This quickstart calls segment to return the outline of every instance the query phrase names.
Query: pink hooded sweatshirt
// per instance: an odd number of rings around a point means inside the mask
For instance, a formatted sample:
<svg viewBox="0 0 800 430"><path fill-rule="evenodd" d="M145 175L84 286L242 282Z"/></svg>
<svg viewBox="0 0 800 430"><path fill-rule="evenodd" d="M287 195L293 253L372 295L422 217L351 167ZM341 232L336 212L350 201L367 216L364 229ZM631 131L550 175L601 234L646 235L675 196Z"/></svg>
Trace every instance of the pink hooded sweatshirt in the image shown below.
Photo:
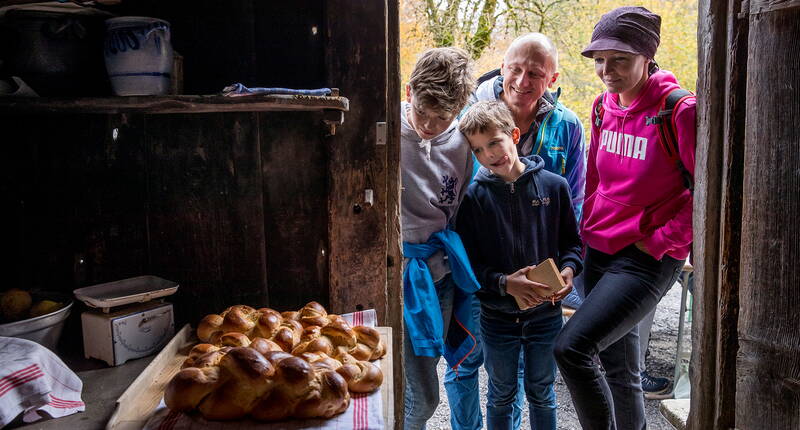
<svg viewBox="0 0 800 430"><path fill-rule="evenodd" d="M652 256L660 261L665 254L677 259L684 259L690 254L692 239L692 195L685 185L675 157L670 158L660 142L657 125L646 125L646 117L656 116L664 97L672 90L680 87L672 72L658 71L649 78L640 94L627 109L619 107L619 94L605 93L604 112L601 129L595 125L595 109L592 110L592 133L588 158L582 236L587 245L604 253L613 254L638 241L642 241ZM694 176L696 133L696 101L692 96L677 106L672 117L678 141L679 155L686 169Z"/></svg>

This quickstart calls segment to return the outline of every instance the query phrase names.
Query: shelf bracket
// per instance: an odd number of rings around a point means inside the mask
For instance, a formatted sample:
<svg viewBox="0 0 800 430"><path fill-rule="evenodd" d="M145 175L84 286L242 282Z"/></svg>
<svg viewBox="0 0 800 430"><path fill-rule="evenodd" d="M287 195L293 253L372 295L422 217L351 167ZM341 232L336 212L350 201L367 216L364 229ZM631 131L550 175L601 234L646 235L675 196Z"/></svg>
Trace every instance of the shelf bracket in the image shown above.
<svg viewBox="0 0 800 430"><path fill-rule="evenodd" d="M343 124L344 118L344 112L339 110L325 109L327 110L323 110L323 121L329 128L329 136L335 135L336 126Z"/></svg>

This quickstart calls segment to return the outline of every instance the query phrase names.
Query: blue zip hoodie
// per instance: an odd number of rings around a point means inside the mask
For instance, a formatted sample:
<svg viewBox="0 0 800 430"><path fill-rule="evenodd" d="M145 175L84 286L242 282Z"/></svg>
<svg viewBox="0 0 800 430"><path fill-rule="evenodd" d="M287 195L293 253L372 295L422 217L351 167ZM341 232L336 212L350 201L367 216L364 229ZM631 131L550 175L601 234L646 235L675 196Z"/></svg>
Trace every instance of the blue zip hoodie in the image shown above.
<svg viewBox="0 0 800 430"><path fill-rule="evenodd" d="M459 211L456 225L481 288L476 294L484 306L507 314L511 317L524 319L530 316L536 308L521 311L511 295L501 295L497 284L502 274L511 274L526 266L538 264L548 258L553 258L560 270L571 266L576 276L580 273L582 266L580 254L581 243L568 185L564 178L544 169L544 162L541 157L535 155L529 158L520 158L526 169L516 181L508 183L482 166L467 191Z"/></svg>

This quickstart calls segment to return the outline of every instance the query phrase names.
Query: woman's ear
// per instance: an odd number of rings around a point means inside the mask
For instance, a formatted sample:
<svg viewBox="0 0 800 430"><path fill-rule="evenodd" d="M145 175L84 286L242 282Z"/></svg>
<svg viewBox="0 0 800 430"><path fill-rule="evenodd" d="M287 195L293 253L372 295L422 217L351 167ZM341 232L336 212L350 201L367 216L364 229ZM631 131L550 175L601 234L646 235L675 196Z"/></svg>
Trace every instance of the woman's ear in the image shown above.
<svg viewBox="0 0 800 430"><path fill-rule="evenodd" d="M519 143L520 135L520 130L518 127L514 127L514 128L512 131L511 136L514 144L516 145Z"/></svg>
<svg viewBox="0 0 800 430"><path fill-rule="evenodd" d="M410 84L406 84L406 101L409 103L411 103L411 91Z"/></svg>

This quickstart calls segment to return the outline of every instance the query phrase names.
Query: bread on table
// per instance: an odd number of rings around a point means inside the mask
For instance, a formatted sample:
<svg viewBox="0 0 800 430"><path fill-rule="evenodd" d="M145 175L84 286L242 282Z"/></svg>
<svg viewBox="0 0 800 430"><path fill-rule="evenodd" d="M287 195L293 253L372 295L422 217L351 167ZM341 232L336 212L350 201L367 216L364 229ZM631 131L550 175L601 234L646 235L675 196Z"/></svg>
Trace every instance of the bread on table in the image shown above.
<svg viewBox="0 0 800 430"><path fill-rule="evenodd" d="M291 418L329 418L344 411L350 403L347 381L340 374L324 365L314 366L304 359L281 351L268 351L264 355L252 348L242 347L228 347L216 349L205 347L192 349L196 352L206 348L210 351L195 358L193 363L200 367L185 367L166 385L165 402L171 410L186 412L197 410L205 418L211 420L231 420L251 416L256 419L270 421ZM325 357L318 357L323 362Z"/></svg>
<svg viewBox="0 0 800 430"><path fill-rule="evenodd" d="M368 361L379 359L387 352L376 328L363 326L351 327L342 316L330 314L317 302L310 302L298 311L280 313L268 308L257 309L244 305L231 306L219 314L206 315L198 325L197 334L202 343L193 347L179 372L167 386L164 400L170 409L183 412L196 411L209 420L230 420L250 416L261 421L273 421L291 418L328 418L343 412L349 404L350 393L369 393L378 389L384 379L379 367Z"/></svg>

